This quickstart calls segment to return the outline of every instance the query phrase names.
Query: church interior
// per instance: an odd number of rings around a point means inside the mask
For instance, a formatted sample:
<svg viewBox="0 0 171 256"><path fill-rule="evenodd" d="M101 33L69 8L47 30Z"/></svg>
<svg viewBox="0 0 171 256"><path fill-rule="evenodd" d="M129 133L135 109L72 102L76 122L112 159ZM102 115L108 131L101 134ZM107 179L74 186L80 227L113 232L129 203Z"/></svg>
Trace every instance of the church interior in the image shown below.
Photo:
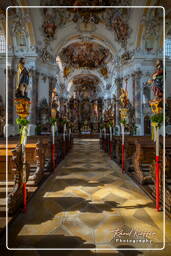
<svg viewBox="0 0 171 256"><path fill-rule="evenodd" d="M171 248L171 75L171 4L169 0L47 0L0 0L0 170L0 248L2 255L27 256L60 255L73 256L82 255L149 256L158 255L169 256Z"/></svg>

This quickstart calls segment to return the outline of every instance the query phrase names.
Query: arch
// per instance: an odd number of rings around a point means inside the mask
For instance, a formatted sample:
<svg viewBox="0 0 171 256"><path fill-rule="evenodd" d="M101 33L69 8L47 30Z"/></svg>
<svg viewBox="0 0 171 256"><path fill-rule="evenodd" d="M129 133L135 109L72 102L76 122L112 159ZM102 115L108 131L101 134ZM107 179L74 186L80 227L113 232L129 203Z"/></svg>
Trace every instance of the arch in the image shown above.
<svg viewBox="0 0 171 256"><path fill-rule="evenodd" d="M60 58L60 54L64 48L68 47L69 46L74 43L80 43L85 41L86 42L95 43L109 50L112 59L113 59L116 49L109 43L107 39L97 34L96 34L89 36L81 36L78 34L76 34L72 36L68 36L63 40L62 40L58 46L58 47L55 52L55 56L56 55L58 59L57 64L59 68L60 72L61 70L60 77L64 70L65 64L63 64L61 59ZM90 74L94 75L98 77L100 81L100 86L102 90L106 87L106 83L108 79L105 78L98 70L94 69L89 69L87 66L86 68L82 68L76 69L71 70L68 75L64 78L64 82L66 86L66 90L68 90L68 86L70 86L70 82L73 78L75 76L81 74Z"/></svg>
<svg viewBox="0 0 171 256"><path fill-rule="evenodd" d="M82 69L77 69L79 70L75 70L68 78L65 82L67 85L66 90L69 91L70 91L68 87L70 86L70 82L76 77L80 75L92 75L98 78L99 79L99 83L98 85L102 91L103 89L104 91L106 84L107 83L103 80L102 79L102 78L99 73L100 72L94 71L96 70Z"/></svg>
<svg viewBox="0 0 171 256"><path fill-rule="evenodd" d="M88 42L88 41L97 43L104 47L109 49L113 56L116 51L116 50L112 45L107 39L107 38L100 36L102 35L94 34L90 36L80 36L80 34L76 34L72 36L68 36L61 42L56 50L55 54L57 57L62 50L62 49L68 46L73 43L79 42L83 42L84 40Z"/></svg>

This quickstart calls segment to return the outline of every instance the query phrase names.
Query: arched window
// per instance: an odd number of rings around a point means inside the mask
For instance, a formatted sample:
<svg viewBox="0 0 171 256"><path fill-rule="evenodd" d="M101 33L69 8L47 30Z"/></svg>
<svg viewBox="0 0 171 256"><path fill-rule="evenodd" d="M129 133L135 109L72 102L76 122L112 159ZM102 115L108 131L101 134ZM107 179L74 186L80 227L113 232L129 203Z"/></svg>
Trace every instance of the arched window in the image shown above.
<svg viewBox="0 0 171 256"><path fill-rule="evenodd" d="M171 38L167 38L165 41L165 54L166 56L171 58Z"/></svg>
<svg viewBox="0 0 171 256"><path fill-rule="evenodd" d="M0 53L5 53L6 49L6 45L5 36L3 32L3 31L0 30Z"/></svg>

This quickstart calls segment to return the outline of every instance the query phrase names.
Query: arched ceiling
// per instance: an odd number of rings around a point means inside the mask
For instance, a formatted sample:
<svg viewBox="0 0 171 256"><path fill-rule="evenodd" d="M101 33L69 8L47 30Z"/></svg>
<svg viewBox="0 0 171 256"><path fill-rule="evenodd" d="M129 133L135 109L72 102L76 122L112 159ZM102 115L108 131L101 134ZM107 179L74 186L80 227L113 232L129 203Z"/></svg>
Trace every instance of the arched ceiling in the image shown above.
<svg viewBox="0 0 171 256"><path fill-rule="evenodd" d="M103 47L96 43L88 42L76 42L78 43L73 43L66 47L67 48L62 49L62 51L59 55L63 63L64 63L74 68L91 68L89 69L95 68L99 68L106 64L110 62L112 58L112 56L109 50L109 49Z"/></svg>
<svg viewBox="0 0 171 256"><path fill-rule="evenodd" d="M75 95L83 95L83 97L86 97L86 95L90 95L94 98L99 97L100 91L101 93L101 88L99 85L100 82L97 76L90 74L81 74L74 76L70 82L69 81L69 86L68 91L71 97Z"/></svg>
<svg viewBox="0 0 171 256"><path fill-rule="evenodd" d="M80 74L82 75L78 75L73 78L73 84L75 85L79 85L83 86L86 85L90 85L97 86L99 82L99 80L95 75L87 74Z"/></svg>
<svg viewBox="0 0 171 256"><path fill-rule="evenodd" d="M69 81L68 82L67 91L72 95L75 90L75 89L79 90L78 87L80 87L80 91L81 90L85 88L93 88L97 91L96 92L100 93L102 89L102 83L98 76L94 74L86 73L80 73L73 75Z"/></svg>

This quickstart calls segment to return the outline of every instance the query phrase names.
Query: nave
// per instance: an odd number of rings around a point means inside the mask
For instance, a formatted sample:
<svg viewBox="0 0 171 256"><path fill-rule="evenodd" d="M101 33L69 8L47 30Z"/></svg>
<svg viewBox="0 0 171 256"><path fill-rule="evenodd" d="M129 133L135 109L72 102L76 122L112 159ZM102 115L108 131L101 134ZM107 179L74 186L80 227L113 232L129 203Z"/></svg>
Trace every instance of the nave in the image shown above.
<svg viewBox="0 0 171 256"><path fill-rule="evenodd" d="M117 256L129 255L161 255L165 256L170 255L171 183L171 5L169 0L34 0L0 0L0 73L1 77L0 88L0 245L2 244L1 235L9 228L8 247L4 255L60 255L107 255L107 250L116 247L110 254ZM46 248L72 248L74 250L55 252L37 250L41 247ZM163 230L165 212L166 216L166 238ZM166 241L166 250L159 251L164 245L163 236ZM75 248L90 250L81 252L74 251ZM4 222L7 213L9 222ZM23 249L13 251L8 248ZM96 249L106 248L101 252ZM26 252L27 246L31 251ZM118 251L123 248L127 251ZM149 250L153 248L157 251Z"/></svg>
<svg viewBox="0 0 171 256"><path fill-rule="evenodd" d="M100 150L99 139L75 139L72 150L60 164L54 172L34 195L30 202L26 213L20 213L16 219L9 227L9 235L8 239L10 248L106 248L133 247L131 248L144 247L151 248L155 247L160 248L164 245L162 244L163 228L162 212L156 212L154 203L147 196L126 174L122 174L121 168L110 159L107 154ZM166 242L171 242L171 235L169 229L171 221L166 217ZM121 239L129 239L128 245L126 243L116 241L118 230L122 230ZM140 245L136 240L136 246L129 241L136 239L141 240ZM144 239L147 235L147 241L143 243ZM126 233L127 232L131 232L129 237ZM116 253L115 255L126 255ZM15 254L20 255L21 251ZM70 254L74 256L80 254ZM156 251L154 255L158 255ZM35 255L39 255L38 251ZM146 255L144 251L142 255Z"/></svg>

